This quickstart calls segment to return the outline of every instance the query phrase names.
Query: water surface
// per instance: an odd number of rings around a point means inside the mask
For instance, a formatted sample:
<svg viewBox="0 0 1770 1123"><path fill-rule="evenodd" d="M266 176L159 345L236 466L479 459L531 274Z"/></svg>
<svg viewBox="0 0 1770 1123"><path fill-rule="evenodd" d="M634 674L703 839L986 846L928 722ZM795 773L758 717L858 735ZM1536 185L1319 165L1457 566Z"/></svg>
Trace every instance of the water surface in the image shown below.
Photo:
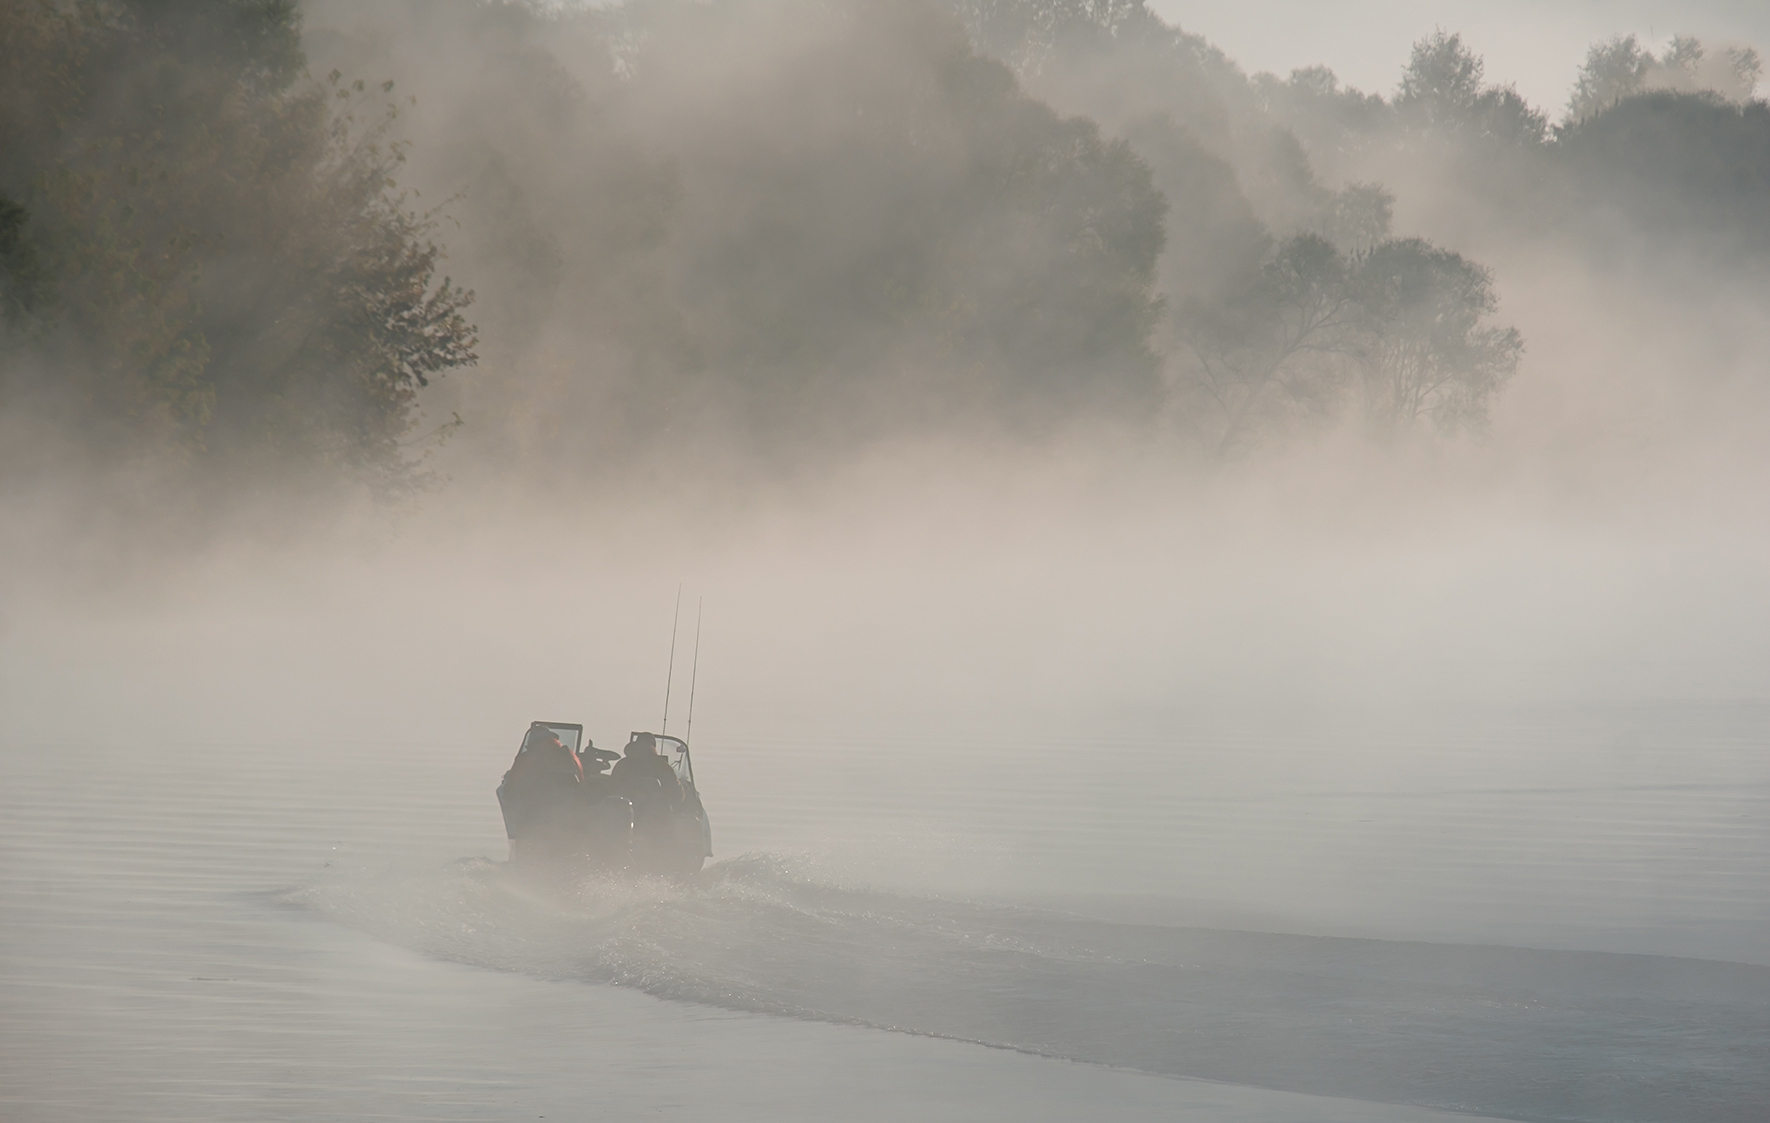
<svg viewBox="0 0 1770 1123"><path fill-rule="evenodd" d="M703 739L697 759L721 854L697 884L530 880L507 869L492 789L510 747L449 743L135 744L126 752L12 741L2 754L0 1099L12 1118L509 1118L597 1108L754 1117L846 1111L851 1117L1060 1118L1095 1109L1125 1117L1418 1119L1435 1108L1518 1119L1749 1120L1770 1097L1770 894L1760 874L1770 850L1765 707L1722 703L1417 714L1189 715L1160 736L911 731L861 738L789 732Z"/></svg>

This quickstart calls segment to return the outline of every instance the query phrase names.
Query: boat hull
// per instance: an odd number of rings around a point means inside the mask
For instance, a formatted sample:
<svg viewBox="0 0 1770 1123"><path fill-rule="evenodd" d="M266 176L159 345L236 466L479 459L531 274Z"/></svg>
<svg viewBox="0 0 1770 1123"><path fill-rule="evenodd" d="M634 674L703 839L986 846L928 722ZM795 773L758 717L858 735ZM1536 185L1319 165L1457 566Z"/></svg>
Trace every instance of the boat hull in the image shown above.
<svg viewBox="0 0 1770 1123"><path fill-rule="evenodd" d="M688 877L699 871L711 852L711 828L698 798L692 795L676 808L640 805L619 795L602 795L569 789L526 791L513 788L508 777L496 790L511 847L511 861L521 865L565 865L666 877Z"/></svg>

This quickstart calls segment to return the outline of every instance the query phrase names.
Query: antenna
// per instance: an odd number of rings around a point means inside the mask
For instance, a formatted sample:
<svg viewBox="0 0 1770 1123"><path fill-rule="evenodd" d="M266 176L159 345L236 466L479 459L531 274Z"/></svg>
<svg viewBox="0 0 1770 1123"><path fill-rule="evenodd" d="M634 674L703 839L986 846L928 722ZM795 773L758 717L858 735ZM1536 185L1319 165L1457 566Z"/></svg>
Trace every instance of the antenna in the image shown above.
<svg viewBox="0 0 1770 1123"><path fill-rule="evenodd" d="M667 733L670 694L673 677L673 669L680 609L680 603L682 587L679 582L673 618L669 668L667 675L663 722L659 733Z"/></svg>
<svg viewBox="0 0 1770 1123"><path fill-rule="evenodd" d="M691 692L689 704L688 719L684 740L685 744L690 743L692 734L692 718L694 706L695 688L698 677L698 656L704 600L704 596L697 600L697 618L695 642L691 673Z"/></svg>

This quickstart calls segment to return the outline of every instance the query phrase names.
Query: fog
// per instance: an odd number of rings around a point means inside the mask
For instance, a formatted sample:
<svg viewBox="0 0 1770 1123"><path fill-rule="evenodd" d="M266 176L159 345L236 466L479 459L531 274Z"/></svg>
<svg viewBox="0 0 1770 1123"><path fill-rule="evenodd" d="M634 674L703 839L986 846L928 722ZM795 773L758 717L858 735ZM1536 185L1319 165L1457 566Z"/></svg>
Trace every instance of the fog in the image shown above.
<svg viewBox="0 0 1770 1123"><path fill-rule="evenodd" d="M1603 87L1607 112L1565 113L1587 47L1633 32L1661 60L1672 32L1700 37L1711 70L1766 34L1745 8L1382 6L1327 16L1284 6L768 3L555 6L308 2L299 7L302 63L234 147L294 154L241 165L207 139L138 142L131 91L177 85L117 47L58 152L89 197L17 157L0 168L24 240L2 240L0 570L0 897L18 920L0 940L0 1103L19 1118L494 1117L624 1109L703 1117L1439 1119L1742 1119L1759 1110L1770 1039L1769 847L1770 587L1765 182L1702 162L1722 150L1751 172L1770 151L1755 91ZM715 852L696 880L520 877L492 794L530 720L575 721L611 749L638 728L687 733L692 682L695 764ZM198 91L233 42L150 36ZM161 221L201 264L159 266L111 235ZM1486 58L1464 90L1430 100L1406 86L1467 49ZM103 162L110 151L191 177L157 195ZM1336 85L1289 74L1328 63Z"/></svg>

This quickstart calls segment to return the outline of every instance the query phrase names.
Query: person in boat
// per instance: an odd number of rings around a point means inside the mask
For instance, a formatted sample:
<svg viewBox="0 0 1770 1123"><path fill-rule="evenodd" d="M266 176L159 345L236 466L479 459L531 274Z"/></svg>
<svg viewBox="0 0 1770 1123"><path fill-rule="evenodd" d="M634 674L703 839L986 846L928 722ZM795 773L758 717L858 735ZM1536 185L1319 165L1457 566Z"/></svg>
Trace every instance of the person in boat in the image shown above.
<svg viewBox="0 0 1770 1123"><path fill-rule="evenodd" d="M512 782L522 788L536 790L546 786L563 786L580 784L583 778L582 764L552 729L537 723L531 727L511 769Z"/></svg>
<svg viewBox="0 0 1770 1123"><path fill-rule="evenodd" d="M539 723L531 726L506 778L507 805L514 834L531 853L546 855L565 853L575 848L571 838L582 830L579 822L582 791L582 767L577 757L553 730Z"/></svg>
<svg viewBox="0 0 1770 1123"><path fill-rule="evenodd" d="M683 797L681 785L671 764L657 752L655 736L649 733L634 733L619 761L615 763L610 775L615 791L633 802L636 810L672 812L681 802Z"/></svg>
<svg viewBox="0 0 1770 1123"><path fill-rule="evenodd" d="M684 803L684 791L669 761L658 753L654 734L640 732L634 734L611 773L616 792L631 802L635 868L645 872L666 873L676 830L677 813Z"/></svg>

